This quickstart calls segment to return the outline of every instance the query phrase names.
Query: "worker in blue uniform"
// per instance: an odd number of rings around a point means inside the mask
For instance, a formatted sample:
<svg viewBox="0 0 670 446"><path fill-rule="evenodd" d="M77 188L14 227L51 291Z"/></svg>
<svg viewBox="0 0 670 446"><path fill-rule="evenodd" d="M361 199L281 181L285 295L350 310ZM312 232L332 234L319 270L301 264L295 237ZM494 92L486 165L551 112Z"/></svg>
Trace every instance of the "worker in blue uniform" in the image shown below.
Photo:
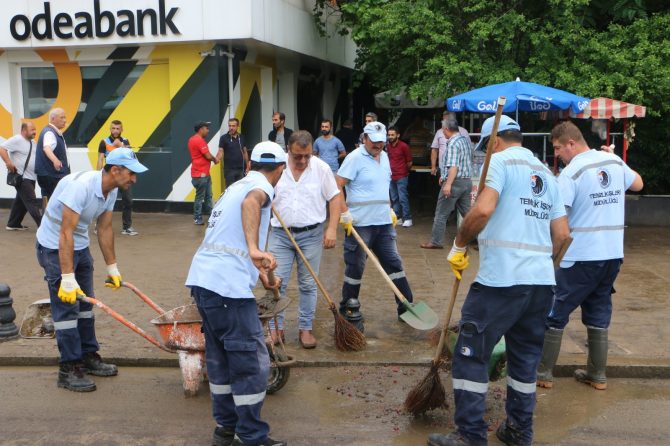
<svg viewBox="0 0 670 446"><path fill-rule="evenodd" d="M468 263L466 247L477 236L480 252L480 268L463 305L458 339L456 344L452 367L453 386L456 406L454 418L457 430L448 434L430 434L428 446L478 446L487 444L487 424L484 419L486 394L488 387L488 363L495 345L505 335L508 373L507 386L506 419L496 431L497 437L507 445L531 445L533 435L532 420L535 403L535 375L540 357L544 335L544 322L551 306L552 294L551 288L555 283L552 259L569 233L565 212L554 176L529 150L521 146L522 136L519 124L503 114L496 136L492 134L494 117L487 119L482 128L482 147L494 138L492 155L484 189L480 191L474 206L466 216L456 237L448 259L454 273L459 280Z"/></svg>
<svg viewBox="0 0 670 446"><path fill-rule="evenodd" d="M214 417L216 424L212 442L217 446L239 445L248 446L284 446L285 442L271 439L268 435L270 426L260 418L268 382L270 362L253 290L259 277L266 289L278 289L281 281L270 282L268 275L276 266L274 255L259 248L266 245L274 190L286 165L287 155L279 145L266 140L256 145L251 154L251 169L247 176L229 186L213 208L203 240L193 258L186 282L202 316L206 347L206 360Z"/></svg>
<svg viewBox="0 0 670 446"><path fill-rule="evenodd" d="M577 307L581 307L581 320L587 328L588 344L587 368L575 370L575 379L599 390L605 390L607 386L606 367L608 348L608 328L611 320L613 285L623 260L625 190L640 191L643 187L643 179L615 154L604 151L590 150L580 130L571 122L562 122L552 129L551 138L555 153L566 165L558 178L558 182L564 204L567 210L573 241L556 271L556 286L553 308L548 318L542 358L537 375L537 385L546 388L554 387L552 372L559 354L563 331L569 320L569 316Z"/></svg>
<svg viewBox="0 0 670 446"><path fill-rule="evenodd" d="M73 391L84 392L96 390L96 385L84 373L100 376L112 376L117 374L117 366L102 361L98 353L99 347L95 333L93 309L90 303L78 301L77 295L94 296L93 285L93 261L89 248L89 227L93 221L97 222L98 230L97 237L102 254L107 266L107 280L105 286L115 289L120 287L122 278L117 266L112 228L112 210L117 197L117 189L126 189L136 182L136 175L148 169L137 160L135 153L130 148L119 148L108 155L106 166L102 170L76 173L68 175L58 182L48 202L37 236L36 252L39 264L44 269L49 291L51 307L60 359L57 386Z"/></svg>

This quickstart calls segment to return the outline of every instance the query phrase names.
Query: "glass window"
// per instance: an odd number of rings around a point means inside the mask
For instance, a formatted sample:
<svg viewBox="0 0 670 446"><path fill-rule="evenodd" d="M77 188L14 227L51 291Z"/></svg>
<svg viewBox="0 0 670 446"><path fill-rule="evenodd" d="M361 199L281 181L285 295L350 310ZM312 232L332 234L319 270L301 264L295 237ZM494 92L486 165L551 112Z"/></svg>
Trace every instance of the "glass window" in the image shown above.
<svg viewBox="0 0 670 446"><path fill-rule="evenodd" d="M64 135L68 145L75 146L85 146L107 120L146 68L146 65L138 65L133 61L120 61L108 66L84 66L80 67L82 78L82 97L76 116L68 116L69 126ZM34 118L46 113L52 108L58 93L58 82L55 69L51 67L23 67L21 71L23 90L23 96L24 114L26 118Z"/></svg>

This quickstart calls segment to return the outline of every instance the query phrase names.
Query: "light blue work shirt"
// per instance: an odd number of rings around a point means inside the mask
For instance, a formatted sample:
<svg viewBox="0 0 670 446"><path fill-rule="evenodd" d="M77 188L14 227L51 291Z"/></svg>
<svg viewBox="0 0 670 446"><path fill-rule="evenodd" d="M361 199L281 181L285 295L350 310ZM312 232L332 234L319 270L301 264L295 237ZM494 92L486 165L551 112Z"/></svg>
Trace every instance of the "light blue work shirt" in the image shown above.
<svg viewBox="0 0 670 446"><path fill-rule="evenodd" d="M260 189L269 197L261 209L261 218L259 228L259 247L264 247L267 239L271 208L271 201L274 195L274 189L263 174L257 171L250 171L247 176L229 186L214 207L208 222L204 240L194 255L185 285L201 287L228 298L254 298L253 290L259 277L259 271L254 265L249 255L242 223L242 203L252 189Z"/></svg>
<svg viewBox="0 0 670 446"><path fill-rule="evenodd" d="M495 211L478 237L480 258L480 267L475 281L491 287L507 287L517 285L556 285L552 257L552 242L549 222L566 214L560 195L556 178L528 149L516 146L492 155L485 185L499 192L499 197Z"/></svg>
<svg viewBox="0 0 670 446"><path fill-rule="evenodd" d="M569 262L606 260L624 258L623 247L625 207L625 192L632 184L636 177L634 172L617 155L595 150L590 150L574 156L568 165L562 171L558 181L563 201L568 210L568 219L573 241L565 255L561 266L570 266Z"/></svg>
<svg viewBox="0 0 670 446"><path fill-rule="evenodd" d="M66 206L79 215L79 219L73 234L74 250L81 250L87 248L90 243L88 232L89 225L105 212L112 212L117 196L117 189L115 188L108 193L107 197L103 196L102 185L102 171L90 171L70 174L61 179L49 200L46 210L36 234L39 244L48 249L58 249L62 222L63 207Z"/></svg>
<svg viewBox="0 0 670 446"><path fill-rule="evenodd" d="M340 153L345 153L345 148L340 139L334 136L328 139L327 140L322 136L315 140L313 146L313 150L323 161L327 163L333 172L337 172L339 167L338 157Z"/></svg>
<svg viewBox="0 0 670 446"><path fill-rule="evenodd" d="M347 205L353 217L353 226L367 226L391 224L389 194L389 189L391 178L391 170L387 153L382 151L377 162L366 150L364 146L360 146L347 156L337 173L337 175L350 181L346 185L346 199Z"/></svg>

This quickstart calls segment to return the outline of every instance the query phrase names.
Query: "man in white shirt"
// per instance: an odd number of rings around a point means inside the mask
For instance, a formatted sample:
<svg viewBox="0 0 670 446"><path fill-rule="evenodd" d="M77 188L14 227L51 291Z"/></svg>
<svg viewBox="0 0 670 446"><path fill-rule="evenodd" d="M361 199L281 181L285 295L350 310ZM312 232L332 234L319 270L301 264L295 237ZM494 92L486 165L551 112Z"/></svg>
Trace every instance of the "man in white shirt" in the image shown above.
<svg viewBox="0 0 670 446"><path fill-rule="evenodd" d="M42 217L40 202L36 199L35 192L36 177L35 172L35 159L36 145L34 139L36 132L33 122L26 122L21 125L21 133L15 135L0 144L0 157L5 162L8 172L15 172L22 176L22 181L15 186L17 193L11 208L6 228L11 231L28 229L21 223L28 212L39 227Z"/></svg>
<svg viewBox="0 0 670 446"><path fill-rule="evenodd" d="M342 205L342 197L328 163L312 155L312 137L308 131L294 131L288 142L288 164L275 189L274 207L294 237L314 271L318 274L323 248L329 249L335 246L338 220ZM278 220L274 217L271 222L272 228L269 245L270 252L276 257L278 266L275 274L282 279L281 294L284 295L294 261L296 262L299 293L299 341L303 348L310 349L316 347L316 339L312 332L312 323L316 309L317 285ZM277 326L271 321L271 334L274 342L278 342L284 333L284 316L283 312L277 316ZM329 211L328 224L324 225L327 217L326 205Z"/></svg>

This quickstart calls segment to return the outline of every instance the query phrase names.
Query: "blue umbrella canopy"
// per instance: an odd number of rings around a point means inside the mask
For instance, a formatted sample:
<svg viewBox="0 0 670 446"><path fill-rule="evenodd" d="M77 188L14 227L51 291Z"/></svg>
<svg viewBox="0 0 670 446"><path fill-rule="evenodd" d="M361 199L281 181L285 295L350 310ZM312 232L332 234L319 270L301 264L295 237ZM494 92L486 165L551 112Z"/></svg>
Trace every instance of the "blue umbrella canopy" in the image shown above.
<svg viewBox="0 0 670 446"><path fill-rule="evenodd" d="M497 106L497 100L499 96L504 96L507 101L502 111L507 113L516 111L529 112L543 112L551 110L570 110L576 113L582 112L589 104L589 98L582 97L565 91L533 83L518 80L509 82L487 86L451 97L446 101L447 109L456 112L465 111L495 114Z"/></svg>

